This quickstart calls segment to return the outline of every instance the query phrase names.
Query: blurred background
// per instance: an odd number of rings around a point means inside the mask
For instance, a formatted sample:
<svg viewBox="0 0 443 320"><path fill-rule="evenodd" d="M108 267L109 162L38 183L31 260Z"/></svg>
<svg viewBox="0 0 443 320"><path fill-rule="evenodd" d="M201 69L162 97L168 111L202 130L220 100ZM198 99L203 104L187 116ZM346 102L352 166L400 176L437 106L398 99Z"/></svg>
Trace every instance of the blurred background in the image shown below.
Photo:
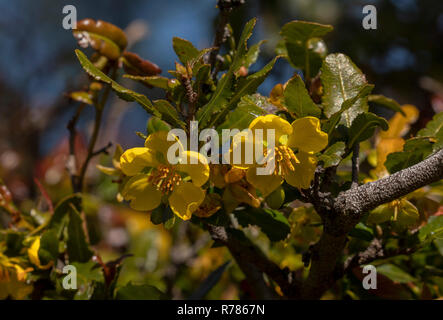
<svg viewBox="0 0 443 320"><path fill-rule="evenodd" d="M192 41L199 49L211 46L218 12L215 0L174 0L162 1L140 0L123 1L119 0L39 0L0 0L0 177L8 186L23 210L31 209L34 198L40 194L34 182L34 176L45 185L54 202L71 192L65 169L68 146L66 124L73 114L75 106L66 96L67 92L81 89L87 79L74 54L77 44L70 31L62 28L62 8L69 3L77 8L78 20L85 18L101 19L117 25L129 34L130 50L160 65L164 74L173 68L176 58L172 48L172 37L176 36ZM412 103L422 111L416 127L420 128L437 112L443 111L443 1L429 0L252 0L246 0L246 4L233 13L231 23L238 34L245 22L253 17L258 17L258 23L250 44L262 39L267 39L258 62L252 69L258 69L272 58L280 29L285 23L295 19L312 21L333 25L335 30L325 38L330 52L342 52L348 55L367 76L369 82L376 84L374 92L396 99L400 104ZM115 203L116 186L91 165L87 175L90 190L88 216L90 228L96 228L91 241L97 245L105 258L117 258L122 251L135 254L125 265L121 281L148 279L177 297L186 296L204 276L227 260L225 249L212 249L201 255L197 254L210 246L210 241L189 226L178 225L172 233L151 225L145 214L139 214ZM121 144L125 149L142 143L134 132L145 130L148 117L141 107L120 100L113 95L109 102L97 147L105 146L109 142ZM267 96L274 84L286 82L294 71L285 60L280 60L265 83L258 90ZM79 126L78 150L83 151L90 132L94 114L92 108L83 113ZM362 7L371 3L377 7L378 30L364 30L362 26ZM213 297L234 298L239 294L237 289L228 285L226 278L225 285L212 293ZM147 94L150 99L162 98L160 91L145 89L125 80L119 80L125 85ZM172 287L172 279L178 279L183 266L192 270L190 278L184 276L179 289ZM225 277L241 278L239 271L234 270ZM392 114L384 110L371 110L388 117ZM181 247L174 245L180 237L187 240L181 242ZM106 157L98 160L108 162Z"/></svg>

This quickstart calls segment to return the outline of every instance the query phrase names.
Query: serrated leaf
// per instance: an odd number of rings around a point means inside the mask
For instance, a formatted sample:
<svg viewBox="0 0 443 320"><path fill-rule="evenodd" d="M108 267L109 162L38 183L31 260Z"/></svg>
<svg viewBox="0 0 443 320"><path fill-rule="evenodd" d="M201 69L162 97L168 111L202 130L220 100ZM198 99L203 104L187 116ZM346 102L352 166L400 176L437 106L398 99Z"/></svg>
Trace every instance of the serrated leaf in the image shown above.
<svg viewBox="0 0 443 320"><path fill-rule="evenodd" d="M402 110L400 104L394 100L383 95L379 94L375 94L373 95L369 95L368 98L368 102L372 102L380 105L392 110L400 113L404 116L406 116L405 112Z"/></svg>
<svg viewBox="0 0 443 320"><path fill-rule="evenodd" d="M321 109L313 102L307 90L303 81L299 75L295 75L287 84L284 91L284 98L285 104L288 110L294 112L297 117L304 117L309 116L320 117L321 113Z"/></svg>
<svg viewBox="0 0 443 320"><path fill-rule="evenodd" d="M237 219L240 225L244 227L251 225L255 225L260 227L261 231L266 234L271 241L278 241L282 240L286 238L290 231L290 227L288 222L285 216L279 211L270 209L254 208L247 209L249 210L235 211L233 212Z"/></svg>
<svg viewBox="0 0 443 320"><path fill-rule="evenodd" d="M173 40L173 48L180 61L186 66L186 64L199 55L200 51L196 48L194 46L190 41L178 37L174 37Z"/></svg>
<svg viewBox="0 0 443 320"><path fill-rule="evenodd" d="M219 110L225 106L228 102L228 98L232 95L232 89L234 72L241 66L242 59L246 51L247 41L251 36L257 19L251 19L245 26L239 41L237 49L232 63L228 71L219 82L214 93L208 103L201 108L197 113L197 120L199 121L199 125L203 128L207 125L214 111Z"/></svg>
<svg viewBox="0 0 443 320"><path fill-rule="evenodd" d="M331 54L326 57L321 68L321 78L324 90L324 94L322 98L325 113L328 118L337 112L341 110L343 102L356 96L367 83L365 76L346 55L339 53L337 54ZM350 127L354 119L361 113L369 111L366 99L362 97L355 102L352 106L343 111L340 123L343 123L346 127Z"/></svg>
<svg viewBox="0 0 443 320"><path fill-rule="evenodd" d="M362 113L357 116L354 120L349 130L349 140L348 145L350 149L356 143L363 141L372 137L377 127L381 127L382 130L387 130L389 127L388 122L383 118L376 115L372 113L366 112L367 113Z"/></svg>
<svg viewBox="0 0 443 320"><path fill-rule="evenodd" d="M251 46L243 59L243 61L242 65L248 68L257 61L260 51L260 46L265 42L267 41L263 40L258 43Z"/></svg>
<svg viewBox="0 0 443 320"><path fill-rule="evenodd" d="M335 143L324 151L323 154L318 157L318 160L322 162L323 163L323 167L326 168L338 165L342 159L342 155L346 152L345 151L346 146L344 142L340 141Z"/></svg>
<svg viewBox="0 0 443 320"><path fill-rule="evenodd" d="M416 281L416 279L406 272L400 268L392 264L382 264L384 265L377 266L377 272L389 278L390 279L395 282L402 283L407 283L411 282Z"/></svg>
<svg viewBox="0 0 443 320"><path fill-rule="evenodd" d="M170 104L167 100L157 100L153 102L154 106L161 116L161 119L167 122L176 128L180 127L184 129L186 128L186 124L181 120L179 119L179 115L175 107Z"/></svg>
<svg viewBox="0 0 443 320"><path fill-rule="evenodd" d="M137 76L126 74L122 77L126 78L140 82L146 85L163 89L167 90L168 89L168 85L169 79L165 77L159 76Z"/></svg>
<svg viewBox="0 0 443 320"><path fill-rule="evenodd" d="M83 227L83 221L80 215L73 205L71 205L71 209L69 213L68 234L67 246L67 250L69 257L70 262L76 261L79 262L86 262L92 257L93 253L90 248L86 240L86 236Z"/></svg>
<svg viewBox="0 0 443 320"><path fill-rule="evenodd" d="M135 101L139 103L148 113L158 116L160 115L153 107L151 102L145 95L137 93L120 85L105 74L93 65L89 60L84 53L79 50L75 50L77 56L84 70L91 76L96 80L109 84L119 97L126 101L132 102Z"/></svg>
<svg viewBox="0 0 443 320"><path fill-rule="evenodd" d="M414 165L423 160L432 153L432 145L428 139L420 138L414 138L407 140L403 147L403 152L395 152L388 155L386 160L384 164L387 169L391 174Z"/></svg>

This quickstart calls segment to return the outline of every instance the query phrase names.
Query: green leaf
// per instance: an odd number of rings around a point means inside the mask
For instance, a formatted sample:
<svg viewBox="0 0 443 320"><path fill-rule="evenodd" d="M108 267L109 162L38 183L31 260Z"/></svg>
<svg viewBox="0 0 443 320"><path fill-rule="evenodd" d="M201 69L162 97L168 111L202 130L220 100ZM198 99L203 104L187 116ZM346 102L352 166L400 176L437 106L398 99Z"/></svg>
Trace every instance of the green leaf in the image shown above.
<svg viewBox="0 0 443 320"><path fill-rule="evenodd" d="M389 204L382 204L370 212L367 219L367 223L372 224L380 224L384 222L390 221L392 216L393 216L394 212L393 208L391 208Z"/></svg>
<svg viewBox="0 0 443 320"><path fill-rule="evenodd" d="M166 229L168 229L172 228L175 223L175 216L169 206L165 206L161 205L151 212L151 217L150 219L152 223L156 225L163 224Z"/></svg>
<svg viewBox="0 0 443 320"><path fill-rule="evenodd" d="M126 74L122 77L126 78L140 82L146 85L155 87L167 90L169 88L168 84L170 79L160 76L137 76Z"/></svg>
<svg viewBox="0 0 443 320"><path fill-rule="evenodd" d="M208 123L213 113L218 110L225 108L229 98L232 94L232 90L234 73L241 65L242 59L246 52L247 41L251 36L256 22L256 18L252 19L246 24L239 41L237 49L235 53L233 61L227 73L222 77L217 86L216 89L208 103L199 110L196 117L200 127L204 128Z"/></svg>
<svg viewBox="0 0 443 320"><path fill-rule="evenodd" d="M402 199L400 203L400 209L397 214L395 225L397 228L404 229L409 228L415 225L419 219L420 216L418 210L412 203L405 199Z"/></svg>
<svg viewBox="0 0 443 320"><path fill-rule="evenodd" d="M321 37L332 31L333 29L332 25L327 25L316 23L296 20L288 23L283 26L280 34L285 38L287 42L305 42L310 39L313 38Z"/></svg>
<svg viewBox="0 0 443 320"><path fill-rule="evenodd" d="M353 98L360 93L360 92L367 83L365 76L346 55L340 53L338 54L331 54L326 57L321 68L321 78L324 90L323 100L324 112L328 118L342 109L342 104L347 100ZM358 114L369 111L366 99L362 97L353 103L352 106L342 112L340 123L344 124L346 127L350 127L353 121Z"/></svg>
<svg viewBox="0 0 443 320"><path fill-rule="evenodd" d="M243 59L242 65L248 68L257 61L260 51L260 46L265 42L267 41L263 40L258 43L250 47Z"/></svg>
<svg viewBox="0 0 443 320"><path fill-rule="evenodd" d="M184 129L186 128L186 124L181 120L179 119L179 115L175 107L170 104L167 100L157 100L153 102L156 109L160 114L161 115L161 119L167 122L172 126L176 128L180 127Z"/></svg>
<svg viewBox="0 0 443 320"><path fill-rule="evenodd" d="M5 233L5 240L6 250L4 251L5 255L10 256L18 256L23 247L23 242L25 239L25 233L12 230L7 230ZM3 242L3 239L1 239L1 242Z"/></svg>
<svg viewBox="0 0 443 320"><path fill-rule="evenodd" d="M55 230L58 238L60 238L64 227L68 221L70 211L72 204L76 209L80 208L82 199L80 194L74 194L66 197L59 202L56 207L53 215L49 223L49 228Z"/></svg>
<svg viewBox="0 0 443 320"><path fill-rule="evenodd" d="M50 229L45 231L41 237L40 247L38 252L39 258L42 264L42 265L46 265L51 261L56 261L58 257L59 241L57 234L55 230Z"/></svg>
<svg viewBox="0 0 443 320"><path fill-rule="evenodd" d="M130 282L124 286L117 289L116 298L118 300L159 300L165 298L164 294L158 289L156 287L144 284L137 285Z"/></svg>
<svg viewBox="0 0 443 320"><path fill-rule="evenodd" d="M170 130L170 126L165 122L159 118L154 116L151 116L148 121L147 124L147 130L148 134L151 134L158 131L168 131Z"/></svg>
<svg viewBox="0 0 443 320"><path fill-rule="evenodd" d="M221 108L221 111L211 120L210 125L218 126L226 117L230 110L236 109L235 108L240 99L246 95L255 93L257 89L263 82L269 74L273 67L278 57L276 57L263 68L263 69L240 80L237 86L237 90L228 103L225 107Z"/></svg>
<svg viewBox="0 0 443 320"><path fill-rule="evenodd" d="M406 116L399 103L394 100L383 95L378 94L370 95L368 97L368 102L373 102L380 105L392 110L400 113L404 116Z"/></svg>
<svg viewBox="0 0 443 320"><path fill-rule="evenodd" d="M318 157L318 160L322 162L323 163L323 167L326 168L338 165L342 159L342 155L346 152L345 151L346 146L344 142L340 141L335 143L324 151L323 154Z"/></svg>
<svg viewBox="0 0 443 320"><path fill-rule="evenodd" d="M442 148L443 148L443 112L439 112L441 113L436 114L431 121L429 121L425 128L421 129L416 136L421 137L431 137L435 139L435 143L433 147L433 151L436 151Z"/></svg>
<svg viewBox="0 0 443 320"><path fill-rule="evenodd" d="M344 101L343 102L339 111L333 114L330 118L322 130L326 131L330 136L337 125L342 117L342 114L354 105L355 102L360 99L365 97L370 94L374 87L374 85L365 84L361 89L358 94Z"/></svg>
<svg viewBox="0 0 443 320"><path fill-rule="evenodd" d="M285 104L288 110L294 112L297 117L304 117L309 116L320 117L321 113L321 109L313 102L307 90L303 81L299 75L295 75L287 84L284 93Z"/></svg>
<svg viewBox="0 0 443 320"><path fill-rule="evenodd" d="M196 48L194 47L192 43L186 40L177 37L173 37L173 48L179 59L182 63L182 64L186 66L188 62L195 58L199 55L200 51Z"/></svg>
<svg viewBox="0 0 443 320"><path fill-rule="evenodd" d="M295 68L304 70L305 77L311 77L316 75L327 52L326 46L323 40L320 38L333 30L333 26L309 22L301 21L292 21L283 26L281 33L284 40L284 46L280 45L279 46L278 52L285 54L293 67Z"/></svg>
<svg viewBox="0 0 443 320"><path fill-rule="evenodd" d="M367 113L362 113L357 116L354 120L349 130L349 140L350 138L348 145L350 149L356 143L363 141L372 137L377 127L381 127L384 130L388 130L389 126L388 122L383 118L376 115L372 113L366 112Z"/></svg>
<svg viewBox="0 0 443 320"><path fill-rule="evenodd" d="M89 60L84 53L79 50L75 50L77 56L84 70L91 76L96 80L109 84L119 97L126 101L132 102L135 101L139 103L148 113L158 116L161 116L153 107L151 102L145 95L137 93L120 85L105 74L93 65Z"/></svg>
<svg viewBox="0 0 443 320"><path fill-rule="evenodd" d="M414 165L423 160L432 153L432 145L428 139L420 138L413 138L408 140L407 140L403 147L403 151L399 152L395 152L388 155L386 160L384 164L387 169L391 174Z"/></svg>
<svg viewBox="0 0 443 320"><path fill-rule="evenodd" d="M279 211L270 209L254 208L247 209L249 210L235 211L233 212L241 226L246 227L250 225L254 225L259 226L263 233L265 233L268 237L273 242L282 240L286 238L290 231L290 227L288 222L285 216Z"/></svg>
<svg viewBox="0 0 443 320"><path fill-rule="evenodd" d="M433 216L429 217L427 224L420 229L418 235L420 241L423 242L430 239L443 239L443 216L441 215L439 216Z"/></svg>
<svg viewBox="0 0 443 320"><path fill-rule="evenodd" d="M387 277L393 281L399 283L407 283L411 282L416 281L416 279L406 272L400 268L392 264L382 264L384 265L377 266L377 272Z"/></svg>
<svg viewBox="0 0 443 320"><path fill-rule="evenodd" d="M71 209L69 213L68 235L67 246L67 250L69 257L70 262L76 261L79 262L86 262L92 257L93 253L90 248L86 240L86 236L83 227L83 221L81 217L76 208L71 205Z"/></svg>
<svg viewBox="0 0 443 320"><path fill-rule="evenodd" d="M217 128L218 130L225 129L237 129L242 130L248 128L248 127L252 120L259 116L267 114L263 107L267 102L267 98L257 94L254 95L249 95L243 96L235 109L229 113L224 123Z"/></svg>
<svg viewBox="0 0 443 320"><path fill-rule="evenodd" d="M74 262L70 264L76 268L77 276L77 287L78 289L74 297L75 300L91 300L92 296L97 294L97 284L102 284L104 281L104 277L102 269L93 261L89 261L85 263Z"/></svg>
<svg viewBox="0 0 443 320"><path fill-rule="evenodd" d="M191 300L200 300L205 298L205 297L216 284L218 283L227 267L230 265L231 261L227 261L222 265L212 272L211 273L203 282L197 289L189 298Z"/></svg>
<svg viewBox="0 0 443 320"><path fill-rule="evenodd" d="M349 235L353 237L367 241L371 241L374 237L373 230L370 228L366 226L361 222L360 222L350 231Z"/></svg>

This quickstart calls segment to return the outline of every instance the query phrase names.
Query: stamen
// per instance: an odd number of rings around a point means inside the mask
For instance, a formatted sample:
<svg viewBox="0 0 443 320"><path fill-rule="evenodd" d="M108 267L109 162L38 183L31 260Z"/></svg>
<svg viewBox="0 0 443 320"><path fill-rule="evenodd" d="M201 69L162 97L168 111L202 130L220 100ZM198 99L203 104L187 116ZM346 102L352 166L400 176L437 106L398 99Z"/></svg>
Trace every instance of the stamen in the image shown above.
<svg viewBox="0 0 443 320"><path fill-rule="evenodd" d="M180 175L176 173L173 167L165 166L166 165L161 165L153 171L147 180L159 189L163 193L167 193L172 192L175 187L180 184L182 179Z"/></svg>
<svg viewBox="0 0 443 320"><path fill-rule="evenodd" d="M299 162L294 153L289 147L285 146L279 146L275 148L275 169L274 174L281 175L285 175L289 173L290 172L295 170L294 164L299 163Z"/></svg>

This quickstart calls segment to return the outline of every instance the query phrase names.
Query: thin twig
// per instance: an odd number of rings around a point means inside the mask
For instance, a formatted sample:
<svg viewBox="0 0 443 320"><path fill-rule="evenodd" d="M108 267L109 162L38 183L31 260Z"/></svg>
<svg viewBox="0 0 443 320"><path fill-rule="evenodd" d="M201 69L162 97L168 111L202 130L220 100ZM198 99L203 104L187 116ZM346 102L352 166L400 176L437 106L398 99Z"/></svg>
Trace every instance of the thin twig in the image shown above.
<svg viewBox="0 0 443 320"><path fill-rule="evenodd" d="M350 187L354 188L358 186L359 184L359 157L360 147L359 143L355 143L354 147L353 145L352 165L352 186Z"/></svg>

